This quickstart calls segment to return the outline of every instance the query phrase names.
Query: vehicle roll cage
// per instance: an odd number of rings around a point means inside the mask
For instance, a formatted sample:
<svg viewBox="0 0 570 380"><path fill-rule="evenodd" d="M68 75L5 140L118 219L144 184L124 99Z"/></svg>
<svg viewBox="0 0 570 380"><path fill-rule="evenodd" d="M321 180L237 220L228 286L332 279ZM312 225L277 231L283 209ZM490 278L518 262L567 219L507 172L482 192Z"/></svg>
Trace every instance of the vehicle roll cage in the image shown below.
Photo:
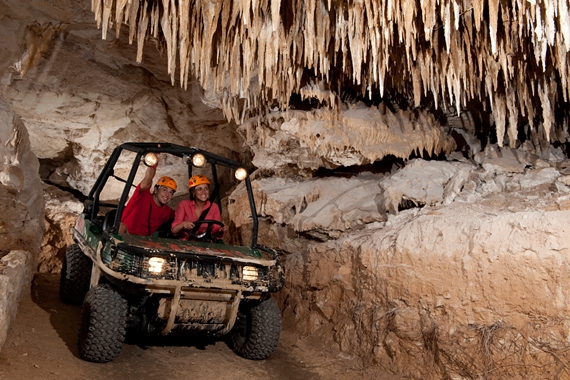
<svg viewBox="0 0 570 380"><path fill-rule="evenodd" d="M91 220L95 220L100 206L111 207L116 207L116 213L108 231L115 234L118 230L121 218L131 187L134 187L133 182L139 166L145 154L152 152L157 153L167 153L185 159L188 167L188 178L192 177L192 157L199 152L206 158L206 162L210 164L214 186L210 200L217 203L221 209L220 196L219 192L220 187L215 166L219 165L233 169L237 169L243 167L239 162L193 147L186 147L168 143L138 143L130 142L119 145L115 148L89 193L87 200L92 205L86 212L90 214ZM100 202L100 195L110 176L126 184L117 205ZM130 151L136 153L136 157L129 174L126 180L114 175L114 168L123 150ZM245 180L253 223L251 248L261 248L257 246L258 220L250 179L248 175Z"/></svg>

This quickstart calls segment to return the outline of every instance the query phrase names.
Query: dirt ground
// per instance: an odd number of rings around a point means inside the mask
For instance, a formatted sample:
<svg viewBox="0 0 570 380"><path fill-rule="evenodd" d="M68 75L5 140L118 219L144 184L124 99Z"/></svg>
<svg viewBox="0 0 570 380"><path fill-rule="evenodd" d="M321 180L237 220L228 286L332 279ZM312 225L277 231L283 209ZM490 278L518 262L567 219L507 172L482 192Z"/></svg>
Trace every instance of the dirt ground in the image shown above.
<svg viewBox="0 0 570 380"><path fill-rule="evenodd" d="M165 340L145 346L131 343L125 345L119 357L111 363L97 364L83 361L78 357L77 336L81 307L63 304L59 299L58 291L59 275L41 274L35 277L30 296L26 295L22 301L16 320L12 324L7 340L0 354L0 380L25 379L63 380L70 379L167 379L171 380L192 378L205 380L280 379L326 380L358 378L363 379L394 380L398 378L374 369L360 369L354 360L341 356L330 349L323 348L297 337L291 332L283 331L278 348L268 360L252 361L237 356L222 341L178 340Z"/></svg>

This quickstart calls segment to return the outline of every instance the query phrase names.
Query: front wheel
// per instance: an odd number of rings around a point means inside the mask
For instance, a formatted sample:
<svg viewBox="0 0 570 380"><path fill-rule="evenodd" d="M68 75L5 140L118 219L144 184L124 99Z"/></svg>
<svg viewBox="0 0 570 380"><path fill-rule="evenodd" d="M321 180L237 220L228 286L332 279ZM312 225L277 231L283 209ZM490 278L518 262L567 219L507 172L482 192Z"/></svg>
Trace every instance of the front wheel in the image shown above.
<svg viewBox="0 0 570 380"><path fill-rule="evenodd" d="M79 337L79 351L81 358L87 361L101 363L110 362L120 354L126 336L127 302L121 295L108 284L104 284L95 286L88 291L83 304Z"/></svg>
<svg viewBox="0 0 570 380"><path fill-rule="evenodd" d="M279 341L281 329L281 317L279 309L273 298L270 298L261 302L252 304L247 302L241 305L235 325L231 332L228 340L228 344L234 352L243 357L248 359L261 360L268 358L276 348Z"/></svg>
<svg viewBox="0 0 570 380"><path fill-rule="evenodd" d="M59 290L60 298L63 302L71 304L81 304L85 296L89 289L92 266L92 262L90 258L83 253L80 247L76 244L71 244L66 250L60 277L60 285Z"/></svg>

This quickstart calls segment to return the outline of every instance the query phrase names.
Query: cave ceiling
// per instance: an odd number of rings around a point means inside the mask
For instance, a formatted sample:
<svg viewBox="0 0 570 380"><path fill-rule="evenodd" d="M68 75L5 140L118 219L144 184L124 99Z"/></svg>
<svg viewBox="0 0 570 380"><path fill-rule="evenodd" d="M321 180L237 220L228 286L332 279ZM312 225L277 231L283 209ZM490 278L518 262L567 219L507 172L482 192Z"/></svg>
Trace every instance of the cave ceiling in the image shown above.
<svg viewBox="0 0 570 380"><path fill-rule="evenodd" d="M507 142L514 148L519 130L524 127L545 141L566 141L568 117L570 26L569 6L567 0L538 2L525 0L501 1L406 0L312 1L248 0L244 1L114 0L92 0L92 9L104 40L111 34L126 33L130 42L137 46L136 61L143 62L143 52L151 42L166 54L168 74L173 84L186 87L190 77L196 77L203 87L220 94L221 107L228 118L241 122L249 117L266 113L270 109L287 109L296 99L308 100L333 109L349 99L361 99L372 103L380 99L406 99L408 106L460 112L475 104L490 115L499 146Z"/></svg>
<svg viewBox="0 0 570 380"><path fill-rule="evenodd" d="M54 1L32 0L0 0L0 61L9 63L1 67L3 92L28 127L35 153L41 158L56 160L76 157L83 173L98 156L125 139L157 139L208 146L221 154L230 151L247 154L246 147L253 153L255 167L271 169L294 165L311 171L374 163L390 155L405 160L415 156L447 154L455 148L452 133L464 135L472 154L482 149L486 143L515 147L525 138L535 145L568 142L568 87L570 28L568 1L457 2L453 1L283 1L71 0ZM201 133L204 127L212 131L211 136Z"/></svg>

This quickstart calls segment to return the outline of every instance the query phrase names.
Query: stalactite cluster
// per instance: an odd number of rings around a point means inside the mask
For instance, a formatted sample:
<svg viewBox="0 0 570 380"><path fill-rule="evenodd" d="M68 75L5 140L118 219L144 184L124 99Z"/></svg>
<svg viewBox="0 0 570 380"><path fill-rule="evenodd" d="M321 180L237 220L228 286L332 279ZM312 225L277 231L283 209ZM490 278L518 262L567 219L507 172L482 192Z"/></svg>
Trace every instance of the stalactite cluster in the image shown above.
<svg viewBox="0 0 570 380"><path fill-rule="evenodd" d="M223 93L223 107L227 117L242 121L250 111L269 106L287 107L292 94L318 95L314 89L327 83L323 97L341 96L344 88L356 88L362 96L384 96L387 90L409 95L416 107L429 98L437 107L462 109L472 98L489 105L494 118L498 141L503 146L505 133L512 146L516 141L518 126L524 122L543 139L566 139L567 119L556 120L556 111L569 101L568 77L570 70L570 13L568 0L506 0L317 0L313 1L249 0L238 1L210 0L92 0L92 8L104 39L111 27L119 35L122 24L128 24L129 41L138 43L137 61L142 61L144 44L150 37L160 41L168 58L168 71L174 84L178 75L181 86L186 87L189 75L195 76L203 86ZM339 102L327 101L330 108Z"/></svg>

